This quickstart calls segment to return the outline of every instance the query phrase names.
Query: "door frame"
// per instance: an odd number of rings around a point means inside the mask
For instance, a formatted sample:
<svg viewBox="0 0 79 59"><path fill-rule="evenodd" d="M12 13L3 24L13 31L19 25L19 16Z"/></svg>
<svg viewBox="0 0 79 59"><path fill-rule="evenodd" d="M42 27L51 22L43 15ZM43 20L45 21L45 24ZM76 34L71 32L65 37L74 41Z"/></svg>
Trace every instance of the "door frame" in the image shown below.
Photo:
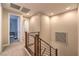
<svg viewBox="0 0 79 59"><path fill-rule="evenodd" d="M19 18L18 20L20 21L20 26L22 24L21 19L21 15L14 13L8 13L8 45L12 44L10 42L10 16L12 15L20 17ZM20 38L21 33L20 32L18 36L19 38L19 42L21 40L21 36ZM21 28L22 30L21 26L19 31L21 32Z"/></svg>
<svg viewBox="0 0 79 59"><path fill-rule="evenodd" d="M2 4L0 2L0 54L2 51Z"/></svg>

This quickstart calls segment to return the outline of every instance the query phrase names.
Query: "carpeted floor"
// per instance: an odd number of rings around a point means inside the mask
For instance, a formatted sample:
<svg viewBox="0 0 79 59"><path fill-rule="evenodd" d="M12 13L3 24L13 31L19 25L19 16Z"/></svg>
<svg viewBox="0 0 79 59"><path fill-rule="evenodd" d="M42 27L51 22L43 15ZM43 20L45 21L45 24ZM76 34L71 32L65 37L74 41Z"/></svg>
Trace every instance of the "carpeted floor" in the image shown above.
<svg viewBox="0 0 79 59"><path fill-rule="evenodd" d="M25 52L24 48L24 44L21 42L16 42L12 44L8 47L4 49L4 50L0 55L1 56L27 56L29 55Z"/></svg>

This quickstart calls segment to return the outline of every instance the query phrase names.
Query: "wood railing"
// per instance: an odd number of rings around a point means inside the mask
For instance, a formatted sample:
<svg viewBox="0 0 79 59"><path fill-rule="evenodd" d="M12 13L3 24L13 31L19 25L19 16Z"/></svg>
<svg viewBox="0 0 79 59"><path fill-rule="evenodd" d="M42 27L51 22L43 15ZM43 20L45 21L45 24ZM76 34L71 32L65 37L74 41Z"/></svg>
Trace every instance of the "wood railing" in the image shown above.
<svg viewBox="0 0 79 59"><path fill-rule="evenodd" d="M45 41L40 38L39 35L41 33L37 32L33 32L29 33L25 32L25 47L29 52L31 55L36 56L57 56L58 54L58 50L54 48L49 44Z"/></svg>

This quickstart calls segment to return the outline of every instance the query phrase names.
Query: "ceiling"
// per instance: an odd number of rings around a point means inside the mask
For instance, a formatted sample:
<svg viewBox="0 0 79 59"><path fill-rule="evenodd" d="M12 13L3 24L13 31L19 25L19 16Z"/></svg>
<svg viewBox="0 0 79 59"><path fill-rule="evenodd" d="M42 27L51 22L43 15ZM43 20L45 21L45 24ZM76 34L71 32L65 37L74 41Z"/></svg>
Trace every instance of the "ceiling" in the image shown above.
<svg viewBox="0 0 79 59"><path fill-rule="evenodd" d="M77 4L71 3L14 3L17 5L30 9L30 11L29 12L24 14L24 15L28 16L28 17L38 13L43 13L49 16L63 12L71 9L77 8Z"/></svg>

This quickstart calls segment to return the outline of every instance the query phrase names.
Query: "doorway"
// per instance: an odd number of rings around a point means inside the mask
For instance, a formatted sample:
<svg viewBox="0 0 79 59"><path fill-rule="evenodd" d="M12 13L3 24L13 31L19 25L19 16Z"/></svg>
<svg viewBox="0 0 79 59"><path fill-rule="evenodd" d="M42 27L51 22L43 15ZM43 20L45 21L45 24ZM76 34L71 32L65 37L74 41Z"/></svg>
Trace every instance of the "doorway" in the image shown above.
<svg viewBox="0 0 79 59"><path fill-rule="evenodd" d="M19 39L20 35L19 37L20 31L20 17L15 15L10 15L10 22L9 23L10 27L9 30L10 28L9 32L9 36L10 44L15 42L19 42Z"/></svg>

